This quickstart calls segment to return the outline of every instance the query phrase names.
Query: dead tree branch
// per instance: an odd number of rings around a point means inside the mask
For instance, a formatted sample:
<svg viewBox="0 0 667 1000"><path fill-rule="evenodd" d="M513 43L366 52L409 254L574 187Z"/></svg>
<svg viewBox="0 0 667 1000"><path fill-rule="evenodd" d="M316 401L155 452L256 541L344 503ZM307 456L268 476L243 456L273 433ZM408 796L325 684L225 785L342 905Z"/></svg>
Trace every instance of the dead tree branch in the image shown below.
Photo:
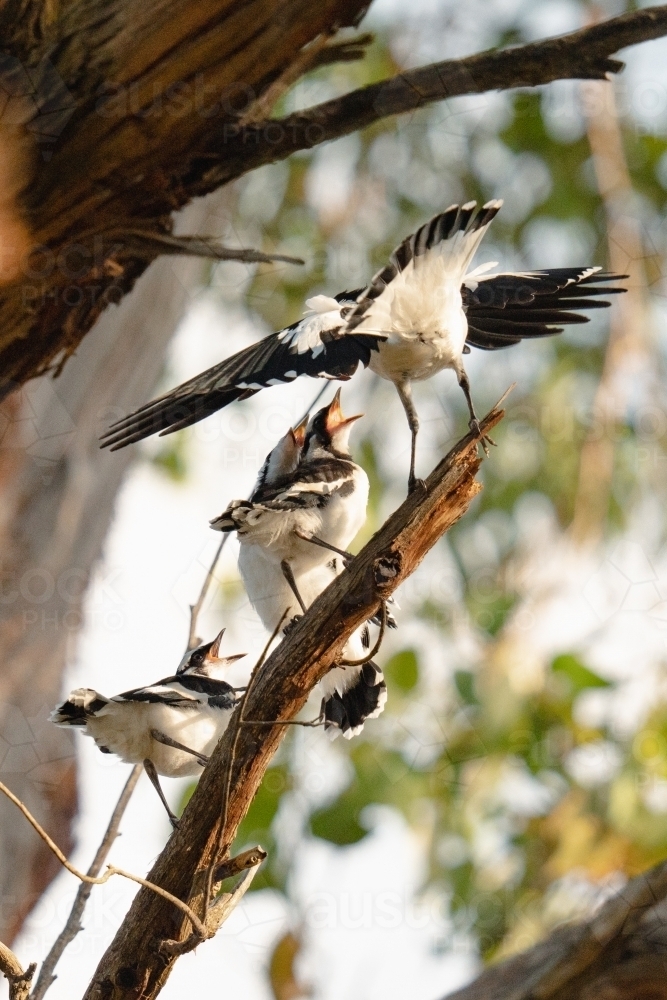
<svg viewBox="0 0 667 1000"><path fill-rule="evenodd" d="M81 919L94 884L90 882L81 882L66 924L43 961L38 978L29 1000L41 1000L57 977L54 971L63 953L67 947L83 929ZM120 823L143 769L141 764L134 766L116 804L103 839L87 872L88 877L97 877L119 832Z"/></svg>
<svg viewBox="0 0 667 1000"><path fill-rule="evenodd" d="M243 719L282 722L293 718L303 707L314 685L340 660L347 639L414 570L442 535L462 516L482 486L475 479L481 460L476 452L479 439L470 434L454 447L428 478L424 489L411 494L343 573L324 592L269 657L257 675L242 707ZM200 914L206 910L205 888L212 865L216 877L267 768L286 731L285 725L240 725L242 711L238 708L202 777L173 835L149 876ZM151 894L140 890L86 992L86 1000L124 1000L141 995L142 1000L154 1000L169 976L175 958L163 942L185 942L191 934L188 922ZM487 433L502 419L502 411L494 408L481 423L482 433Z"/></svg>
<svg viewBox="0 0 667 1000"><path fill-rule="evenodd" d="M610 56L623 48L667 34L667 6L658 6L622 15L566 35L524 45L482 52L462 59L442 61L402 73L390 79L360 89L281 119L259 123L253 128L226 124L219 133L221 164L207 173L205 183L224 183L256 166L282 159L299 150L312 147L361 129L384 117L414 111L429 104L459 96L498 90L544 85L559 79L588 79L603 80L623 69L624 63Z"/></svg>
<svg viewBox="0 0 667 1000"><path fill-rule="evenodd" d="M603 79L623 67L612 55L622 48L667 34L667 6L657 6L631 12L562 37L424 66L281 119L256 120L297 76L319 62L357 57L368 37L320 44L340 27L356 25L368 6L366 0L251 0L232 16L223 0L214 0L195 16L182 0L169 0L150 16L130 0L90 0L83 18L81 5L60 6L44 21L17 16L13 1L0 8L0 28L10 57L0 65L0 79L12 95L27 65L36 91L24 129L44 156L33 156L34 173L15 209L26 221L27 251L16 251L0 274L0 395L69 357L108 302L119 302L153 258L164 252L211 252L203 243L169 245L174 210L255 168L350 133L382 119L460 95L545 84L558 79ZM7 132L0 141L25 145L26 136ZM136 239L138 229L154 236Z"/></svg>
<svg viewBox="0 0 667 1000"><path fill-rule="evenodd" d="M14 952L0 941L0 970L9 983L9 1000L28 1000L31 981L37 965L33 963L24 971Z"/></svg>
<svg viewBox="0 0 667 1000"><path fill-rule="evenodd" d="M558 927L548 938L529 950L488 968L469 986L448 995L447 1000L620 1000L627 997L661 999L667 996L665 965L667 961L667 935L665 931L665 901L667 897L667 861L630 881L620 893L606 902L589 921Z"/></svg>
<svg viewBox="0 0 667 1000"><path fill-rule="evenodd" d="M49 849L59 860L63 867L82 882L91 885L103 885L114 875L118 875L136 883L154 892L183 912L201 939L205 940L208 935L205 927L194 912L186 904L163 888L129 872L109 864L103 876L94 877L81 872L74 866L70 862L57 845L36 820L21 800L16 797L4 783L0 782L0 792L13 802L42 839Z"/></svg>

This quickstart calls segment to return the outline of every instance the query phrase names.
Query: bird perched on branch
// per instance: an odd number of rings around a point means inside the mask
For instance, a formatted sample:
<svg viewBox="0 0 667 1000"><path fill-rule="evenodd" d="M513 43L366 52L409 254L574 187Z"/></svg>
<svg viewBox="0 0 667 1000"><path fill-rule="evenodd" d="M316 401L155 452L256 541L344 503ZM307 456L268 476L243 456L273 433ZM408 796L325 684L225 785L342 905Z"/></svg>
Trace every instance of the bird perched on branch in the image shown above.
<svg viewBox="0 0 667 1000"><path fill-rule="evenodd" d="M367 288L330 296L318 295L306 301L308 311L301 320L247 348L114 423L102 438L102 446L117 449L157 432L168 433L189 426L238 399L244 399L266 387L289 382L301 375L346 380L352 376L360 363L396 385L412 434L409 488L415 487L415 451L419 423L411 395L411 382L426 380L443 369L453 369L467 400L471 429L480 433L462 356L473 346L487 351L505 348L526 339L560 333L565 325L587 322L581 311L610 305L599 296L625 290L607 287L608 282L624 276L603 273L599 267L564 268L510 273L488 273L495 263L469 270L473 256L503 202L491 200L478 210L475 202L451 206L404 240L391 254L388 264L375 274Z"/></svg>
<svg viewBox="0 0 667 1000"><path fill-rule="evenodd" d="M282 618L291 619L305 611L343 569L347 548L365 522L369 485L365 472L352 460L349 450L349 436L354 423L361 415L345 418L340 407L340 389L330 404L286 434L267 457L250 500L234 500L221 515L210 522L215 531L237 531L240 547L238 566L250 601L268 631L275 630ZM386 699L386 688L380 668L370 662L357 667L334 667L321 683L324 695L322 718L327 729L334 727L349 737L360 731L364 720L380 713ZM366 630L360 629L349 640L343 655L352 660L363 660Z"/></svg>
<svg viewBox="0 0 667 1000"><path fill-rule="evenodd" d="M220 678L219 674L245 655L219 656L224 628L213 642L201 645L187 654L175 674L146 687L139 688L108 698L92 689L80 688L71 692L68 699L54 709L49 720L60 727L77 727L92 738L102 752L115 754L128 763L142 763L175 828L177 821L164 796L158 776L181 777L199 774L225 730L238 698L236 689Z"/></svg>

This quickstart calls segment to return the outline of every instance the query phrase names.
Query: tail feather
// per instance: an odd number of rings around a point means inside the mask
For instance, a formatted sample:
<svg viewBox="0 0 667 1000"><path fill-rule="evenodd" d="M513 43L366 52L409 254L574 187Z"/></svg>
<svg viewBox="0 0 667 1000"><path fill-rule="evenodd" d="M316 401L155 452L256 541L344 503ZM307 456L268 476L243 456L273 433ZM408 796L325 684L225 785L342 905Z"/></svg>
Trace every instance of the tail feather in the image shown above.
<svg viewBox="0 0 667 1000"><path fill-rule="evenodd" d="M387 689L382 671L374 662L370 661L360 667L353 683L342 692L336 691L324 699L323 706L325 728L334 738L340 731L347 740L360 733L366 720L379 716L383 711L387 696Z"/></svg>
<svg viewBox="0 0 667 1000"><path fill-rule="evenodd" d="M48 720L59 726L70 726L85 727L88 719L94 716L109 703L108 699L93 689L80 688L71 692L67 700L55 707Z"/></svg>

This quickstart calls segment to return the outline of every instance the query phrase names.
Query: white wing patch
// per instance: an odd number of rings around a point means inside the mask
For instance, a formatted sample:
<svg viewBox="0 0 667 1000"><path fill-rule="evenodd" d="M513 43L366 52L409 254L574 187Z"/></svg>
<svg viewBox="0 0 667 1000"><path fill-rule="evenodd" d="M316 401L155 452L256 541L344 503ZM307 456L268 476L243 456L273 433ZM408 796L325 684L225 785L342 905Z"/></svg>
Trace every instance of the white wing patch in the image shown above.
<svg viewBox="0 0 667 1000"><path fill-rule="evenodd" d="M291 351L298 354L311 353L314 358L325 350L321 337L322 332L336 329L344 325L341 316L341 304L334 298L323 295L318 295L306 300L307 310L302 320L293 328L288 328L281 332L278 339L283 343L288 344Z"/></svg>
<svg viewBox="0 0 667 1000"><path fill-rule="evenodd" d="M414 334L437 337L444 330L458 330L461 324L460 314L462 305L460 289L471 261L490 224L491 219L487 224L468 232L460 230L409 261L405 268L390 281L369 307L363 319L354 329L359 333L374 333L397 334L402 337ZM495 208L502 203L490 202L484 207Z"/></svg>

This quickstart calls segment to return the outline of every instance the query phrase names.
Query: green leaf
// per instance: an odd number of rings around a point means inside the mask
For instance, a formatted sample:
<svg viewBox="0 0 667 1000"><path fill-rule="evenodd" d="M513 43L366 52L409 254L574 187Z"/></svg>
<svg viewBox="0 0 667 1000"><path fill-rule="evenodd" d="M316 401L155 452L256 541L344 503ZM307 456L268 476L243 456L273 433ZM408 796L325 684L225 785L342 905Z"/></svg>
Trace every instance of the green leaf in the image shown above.
<svg viewBox="0 0 667 1000"><path fill-rule="evenodd" d="M612 683L599 676L583 664L573 654L562 654L553 660L551 667L554 673L560 674L567 678L575 695L581 691L592 688L606 688L613 687Z"/></svg>
<svg viewBox="0 0 667 1000"><path fill-rule="evenodd" d="M174 482L183 483L187 477L188 471L185 450L185 439L180 434L173 442L161 448L151 459L152 465Z"/></svg>
<svg viewBox="0 0 667 1000"><path fill-rule="evenodd" d="M361 813L368 805L379 804L390 805L408 813L412 803L427 794L428 775L411 769L400 754L368 743L360 743L351 750L350 759L354 766L355 775L351 783L335 801L327 807L319 810L311 816L310 827L314 835L340 846L356 843L369 833L361 818Z"/></svg>
<svg viewBox="0 0 667 1000"><path fill-rule="evenodd" d="M470 671L459 670L454 672L454 682L459 696L464 703L468 705L479 705L480 703L475 691L475 681L474 676Z"/></svg>
<svg viewBox="0 0 667 1000"><path fill-rule="evenodd" d="M406 693L411 691L417 685L419 674L418 659L414 649L405 649L393 656L383 668L384 673L389 687L397 688Z"/></svg>

